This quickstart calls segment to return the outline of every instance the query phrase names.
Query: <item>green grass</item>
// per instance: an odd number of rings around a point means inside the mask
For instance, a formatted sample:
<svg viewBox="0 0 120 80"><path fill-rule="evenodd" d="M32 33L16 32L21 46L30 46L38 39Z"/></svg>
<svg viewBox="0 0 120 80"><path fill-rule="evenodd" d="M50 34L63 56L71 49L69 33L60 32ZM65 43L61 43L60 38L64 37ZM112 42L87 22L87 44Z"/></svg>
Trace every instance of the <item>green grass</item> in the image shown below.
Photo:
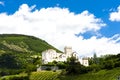
<svg viewBox="0 0 120 80"><path fill-rule="evenodd" d="M60 74L59 76L60 72L47 71L37 72L33 72L30 77L30 80L117 80L117 78L120 74L120 68L114 68L116 69L108 70L102 70L98 72L92 72L84 74L76 75L71 75L67 76L63 75L65 76L60 76Z"/></svg>

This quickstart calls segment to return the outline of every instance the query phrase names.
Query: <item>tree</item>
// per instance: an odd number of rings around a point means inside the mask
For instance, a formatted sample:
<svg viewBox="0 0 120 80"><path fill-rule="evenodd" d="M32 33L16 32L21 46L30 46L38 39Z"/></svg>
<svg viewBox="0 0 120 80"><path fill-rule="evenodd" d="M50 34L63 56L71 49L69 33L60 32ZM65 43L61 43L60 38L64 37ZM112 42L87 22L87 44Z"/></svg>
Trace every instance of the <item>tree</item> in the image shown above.
<svg viewBox="0 0 120 80"><path fill-rule="evenodd" d="M93 57L89 58L89 65L98 64L99 64L99 58L98 58L96 53L94 53Z"/></svg>
<svg viewBox="0 0 120 80"><path fill-rule="evenodd" d="M20 67L20 65L16 58L14 54L10 53L3 53L5 54L1 54L0 57L0 67L11 69L16 69Z"/></svg>
<svg viewBox="0 0 120 80"><path fill-rule="evenodd" d="M41 57L39 56L35 56L37 57L32 57L32 63L38 67L39 66L42 64Z"/></svg>
<svg viewBox="0 0 120 80"><path fill-rule="evenodd" d="M80 73L81 64L80 63L78 60L79 59L75 59L77 58L73 56L69 58L68 57L67 61L66 74L76 74Z"/></svg>
<svg viewBox="0 0 120 80"><path fill-rule="evenodd" d="M98 58L96 53L94 53L93 58L93 60L94 64L98 64Z"/></svg>
<svg viewBox="0 0 120 80"><path fill-rule="evenodd" d="M57 65L59 68L60 69L65 69L66 67L66 63L64 62L58 62Z"/></svg>
<svg viewBox="0 0 120 80"><path fill-rule="evenodd" d="M114 68L114 64L113 60L107 60L109 61L105 61L104 64L104 68L107 69L113 69Z"/></svg>

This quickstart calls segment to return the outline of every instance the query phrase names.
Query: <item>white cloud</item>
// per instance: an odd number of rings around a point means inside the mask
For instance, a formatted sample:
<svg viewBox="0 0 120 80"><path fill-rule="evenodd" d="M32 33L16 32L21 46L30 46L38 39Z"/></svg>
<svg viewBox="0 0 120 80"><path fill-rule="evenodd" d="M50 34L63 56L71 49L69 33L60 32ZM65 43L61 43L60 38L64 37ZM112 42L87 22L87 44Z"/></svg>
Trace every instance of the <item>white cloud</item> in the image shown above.
<svg viewBox="0 0 120 80"><path fill-rule="evenodd" d="M4 6L4 2L0 1L0 5Z"/></svg>
<svg viewBox="0 0 120 80"><path fill-rule="evenodd" d="M0 13L0 33L16 33L21 34L32 35L40 38L45 40L49 43L58 48L61 50L63 50L64 46L72 46L74 50L78 52L81 55L90 55L94 52L100 53L98 54L100 55L109 52L114 53L115 50L117 54L119 52L118 48L120 48L120 44L116 43L119 38L118 37L115 41L113 38L107 38L103 37L99 39L95 38L98 36L91 37L90 39L84 39L82 36L76 37L75 34L82 33L84 33L88 31L92 31L96 33L98 31L107 24L103 23L101 19L97 18L92 14L87 11L84 11L78 14L76 14L72 12L68 11L70 10L66 8L53 7L47 8L43 8L39 10L35 10L35 6L29 7L28 5L24 4L22 5L21 5L18 11L11 15L7 15L6 13Z"/></svg>
<svg viewBox="0 0 120 80"><path fill-rule="evenodd" d="M110 17L109 20L114 21L120 21L120 5L117 9L117 11L110 13Z"/></svg>
<svg viewBox="0 0 120 80"><path fill-rule="evenodd" d="M91 52L95 53L94 52L98 54L100 57L100 55L111 54L116 54L120 52L120 43L118 43L116 42L120 40L120 35L116 35L111 38L101 37L103 38L98 39L94 36L89 39L85 39L87 40L83 39L82 38L81 43L78 43L82 45L82 47L80 47L80 53L84 53L84 51L87 55L91 55ZM116 40L115 38L116 36Z"/></svg>

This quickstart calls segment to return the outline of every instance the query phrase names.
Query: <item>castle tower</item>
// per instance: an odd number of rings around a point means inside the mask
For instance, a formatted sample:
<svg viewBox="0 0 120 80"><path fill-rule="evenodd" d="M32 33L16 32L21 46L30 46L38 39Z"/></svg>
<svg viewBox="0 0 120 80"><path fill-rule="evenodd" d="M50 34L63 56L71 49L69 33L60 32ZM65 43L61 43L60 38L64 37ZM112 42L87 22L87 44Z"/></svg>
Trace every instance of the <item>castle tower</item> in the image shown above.
<svg viewBox="0 0 120 80"><path fill-rule="evenodd" d="M70 47L66 46L64 49L64 51L67 57L71 57L72 55L72 47Z"/></svg>

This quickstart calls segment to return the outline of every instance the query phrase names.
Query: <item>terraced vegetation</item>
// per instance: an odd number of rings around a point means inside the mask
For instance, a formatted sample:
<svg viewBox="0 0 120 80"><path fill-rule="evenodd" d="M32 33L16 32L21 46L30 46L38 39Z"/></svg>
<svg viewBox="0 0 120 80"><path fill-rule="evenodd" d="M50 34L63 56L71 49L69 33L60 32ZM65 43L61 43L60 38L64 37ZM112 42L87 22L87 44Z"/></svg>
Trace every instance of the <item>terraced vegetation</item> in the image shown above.
<svg viewBox="0 0 120 80"><path fill-rule="evenodd" d="M60 73L60 71L52 72L54 71L43 71L41 72L35 72L31 73L30 80L59 80L58 77L58 76Z"/></svg>
<svg viewBox="0 0 120 80"><path fill-rule="evenodd" d="M102 70L98 72L94 72L96 73L92 72L88 73L74 76L61 76L60 80L117 80L117 77L120 76L120 68L114 68L116 69L108 70Z"/></svg>
<svg viewBox="0 0 120 80"><path fill-rule="evenodd" d="M90 72L85 74L75 75L60 75L60 71L55 72L51 71L49 71L35 72L31 73L30 80L117 80L117 77L120 76L120 68L114 68L116 69L108 70L101 70L98 72Z"/></svg>

